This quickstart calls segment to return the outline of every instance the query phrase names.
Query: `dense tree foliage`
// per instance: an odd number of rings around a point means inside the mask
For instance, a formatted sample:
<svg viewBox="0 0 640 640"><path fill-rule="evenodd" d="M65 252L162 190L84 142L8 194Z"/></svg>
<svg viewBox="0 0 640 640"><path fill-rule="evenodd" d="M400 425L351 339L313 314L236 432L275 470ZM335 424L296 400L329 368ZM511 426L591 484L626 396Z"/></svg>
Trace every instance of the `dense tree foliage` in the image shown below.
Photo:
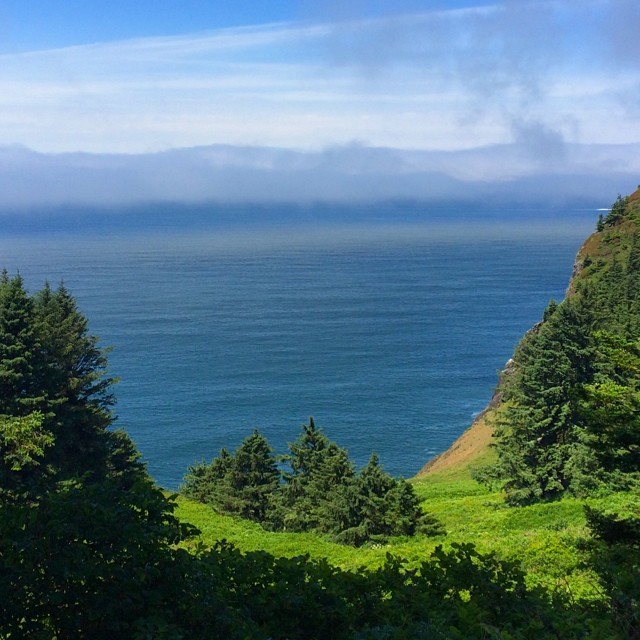
<svg viewBox="0 0 640 640"><path fill-rule="evenodd" d="M329 534L335 527L335 501L346 492L355 475L354 465L349 459L346 450L331 441L315 424L314 419L310 418L308 425L303 425L299 438L289 446L290 452L283 460L290 466L290 472L283 471L283 484L280 489L279 505L282 528L292 531L304 531L315 530Z"/></svg>
<svg viewBox="0 0 640 640"><path fill-rule="evenodd" d="M18 496L25 492L34 498L48 487L82 477L83 482L97 481L110 476L119 478L124 483L130 483L144 472L134 448L125 434L108 430L113 420L111 409L114 401L111 389L114 381L106 372L107 361L105 352L97 346L97 338L88 332L87 320L78 310L74 299L62 284L54 291L47 285L33 297L27 294L20 276L9 277L5 271L0 278L0 417L5 425L2 447L15 452L17 434L31 430L31 444L42 448L37 463L32 462L17 473L3 472L6 481L0 490Z"/></svg>
<svg viewBox="0 0 640 640"><path fill-rule="evenodd" d="M585 543L587 562L595 571L599 577L601 587L606 597L608 608L614 627L622 638L635 639L640 638L640 500L635 496L629 499L623 511L609 510L597 510L585 506L588 525L593 535L591 539Z"/></svg>
<svg viewBox="0 0 640 640"><path fill-rule="evenodd" d="M107 359L67 290L62 285L54 292L47 286L33 297L27 294L21 278L3 273L0 283L0 638L114 638L135 637L134 628L152 623L160 607L169 603L170 547L191 531L172 516L172 505L150 480L131 441L123 432L110 431L113 381L106 373Z"/></svg>
<svg viewBox="0 0 640 640"><path fill-rule="evenodd" d="M210 505L219 513L236 515L259 522L268 528L295 532L314 531L328 534L337 541L357 546L369 541L382 541L391 536L422 534L437 535L444 532L435 518L423 513L412 485L402 479L395 479L384 472L375 453L366 466L357 473L345 450L329 440L311 418L296 441L290 445L290 453L282 458L290 470L279 470L271 449L262 436L256 431L243 442L232 456L225 448L211 463L196 463L186 474L182 492L188 497Z"/></svg>
<svg viewBox="0 0 640 640"><path fill-rule="evenodd" d="M507 499L511 504L526 504L537 500L555 498L567 490L581 496L604 486L629 487L636 482L640 473L640 265L640 199L619 197L598 225L599 231L585 244L570 295L559 305L552 303L544 313L543 321L525 336L516 350L512 375L507 376L502 386L505 403L497 415L495 432L499 457L498 464L479 476L503 481Z"/></svg>

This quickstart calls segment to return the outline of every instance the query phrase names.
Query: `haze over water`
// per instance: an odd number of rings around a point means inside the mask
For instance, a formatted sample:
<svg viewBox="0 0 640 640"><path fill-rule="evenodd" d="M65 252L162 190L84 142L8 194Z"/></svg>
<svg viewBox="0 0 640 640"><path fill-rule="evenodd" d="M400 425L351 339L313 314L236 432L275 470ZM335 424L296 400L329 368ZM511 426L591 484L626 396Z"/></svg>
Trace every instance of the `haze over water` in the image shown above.
<svg viewBox="0 0 640 640"><path fill-rule="evenodd" d="M550 298L562 299L579 246L595 226L596 211L433 211L420 205L375 207L238 207L212 211L205 207L82 215L61 210L32 217L3 217L0 241L0 265L22 274L31 291L63 278L104 346L114 346L109 356L111 373L122 379L116 388L118 425L131 434L159 485L176 489L189 464L216 456L221 447L234 448L257 426L280 454L310 416L361 465L375 449L389 473L413 476L430 457L446 449L490 399L497 375L523 333L539 320Z"/></svg>

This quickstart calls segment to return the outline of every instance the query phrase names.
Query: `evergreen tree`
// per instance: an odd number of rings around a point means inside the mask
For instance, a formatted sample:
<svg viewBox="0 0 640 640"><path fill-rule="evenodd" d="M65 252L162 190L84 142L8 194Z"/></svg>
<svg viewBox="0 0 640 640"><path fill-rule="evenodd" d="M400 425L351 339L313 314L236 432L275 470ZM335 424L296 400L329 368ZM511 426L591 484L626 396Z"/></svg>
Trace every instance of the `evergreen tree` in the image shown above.
<svg viewBox="0 0 640 640"><path fill-rule="evenodd" d="M233 463L233 458L226 448L222 448L218 457L213 459L210 463L201 462L190 466L188 472L185 476L181 491L185 496L202 503L211 504L217 511L225 512L225 492L229 489L225 485L225 478L230 471Z"/></svg>
<svg viewBox="0 0 640 640"><path fill-rule="evenodd" d="M610 209L607 215L604 219L603 222L605 226L613 226L619 223L623 219L626 212L626 208L628 201L628 197L623 197L619 194Z"/></svg>
<svg viewBox="0 0 640 640"><path fill-rule="evenodd" d="M333 534L337 541L355 546L359 546L368 541L383 541L392 536L415 534L418 530L429 535L437 535L444 532L438 522L431 516L423 514L412 486L404 480L397 480L385 473L379 462L378 456L374 453L367 464L350 483L339 492L333 506Z"/></svg>
<svg viewBox="0 0 640 640"><path fill-rule="evenodd" d="M591 334L593 322L586 299L582 297L564 303L543 323L523 339L514 357L516 376L505 391L507 406L499 415L496 425L499 458L495 473L504 479L508 502L522 504L537 500L556 497L573 484L577 490L579 480L574 474L573 456L579 453L579 404L583 385L591 380L593 376Z"/></svg>
<svg viewBox="0 0 640 640"><path fill-rule="evenodd" d="M18 417L27 415L43 406L43 392L36 386L35 375L39 345L34 325L34 317L33 304L24 287L22 278L18 275L10 278L5 270L0 277L0 415Z"/></svg>
<svg viewBox="0 0 640 640"><path fill-rule="evenodd" d="M544 311L543 316L543 322L546 322L554 314L558 307L558 305L554 299L552 298L547 306Z"/></svg>
<svg viewBox="0 0 640 640"><path fill-rule="evenodd" d="M10 278L5 270L0 278L0 416L7 417L4 426L22 424L13 420L38 415L41 433L50 435L52 440L38 458L39 465L30 465L29 471L18 476L27 482L33 498L49 484L74 478L81 472L84 483L110 475L128 486L146 474L138 453L126 434L107 430L113 420L110 408L113 403L112 387L115 380L106 375L106 354L97 344L97 338L89 333L87 320L78 309L75 301L62 284L55 292L47 285L34 296L28 296L20 276Z"/></svg>
<svg viewBox="0 0 640 640"><path fill-rule="evenodd" d="M47 286L34 298L28 295L19 276L9 278L5 271L0 278L0 636L16 638L136 638L148 622L151 629L159 621L158 637L168 637L165 611L170 610L172 579L163 576L182 577L184 568L177 568L171 545L190 534L190 528L180 524L172 514L174 506L151 482L130 439L122 432L109 432L112 380L103 376L107 361L68 292L61 287L55 294Z"/></svg>
<svg viewBox="0 0 640 640"><path fill-rule="evenodd" d="M582 495L605 482L627 487L640 473L640 443L638 417L640 407L637 341L640 337L640 208L637 200L619 196L602 222L600 232L589 244L594 267L577 275L572 285L572 295L554 310L545 311L544 320L522 340L514 357L514 372L503 387L506 403L497 414L495 434L499 459L496 467L481 472L489 479L502 478L509 503L520 504L560 496L566 489Z"/></svg>
<svg viewBox="0 0 640 640"><path fill-rule="evenodd" d="M330 529L332 503L337 492L347 485L354 475L354 469L346 451L330 441L322 431L316 427L312 417L307 425L303 425L300 437L290 445L290 454L285 457L292 471L284 476L285 483L282 488L279 507L284 528L293 531L304 531L313 530L326 531Z"/></svg>
<svg viewBox="0 0 640 640"><path fill-rule="evenodd" d="M114 439L106 430L113 420L111 409L115 399L111 390L115 380L106 374L107 361L105 352L97 346L98 339L89 333L87 320L78 309L75 301L62 283L54 293L47 284L34 298L34 324L41 346L36 373L36 383L46 399L47 415L47 424L56 437L56 446L51 452L51 462L63 476L73 475L81 459L85 461L84 469L103 474L107 472L111 450L115 444Z"/></svg>
<svg viewBox="0 0 640 640"><path fill-rule="evenodd" d="M236 514L247 519L264 523L268 521L272 514L274 498L279 486L280 476L272 450L265 439L258 431L254 430L239 446L231 460L224 464L228 466L222 480L219 501L224 512Z"/></svg>
<svg viewBox="0 0 640 640"><path fill-rule="evenodd" d="M596 361L598 370L592 383L586 384L582 411L585 425L584 432L584 440L595 454L603 471L610 475L631 474L629 478L640 474L640 340L630 341L606 332L596 332L595 337L597 350Z"/></svg>
<svg viewBox="0 0 640 640"><path fill-rule="evenodd" d="M358 546L369 540L382 540L389 536L422 534L437 535L444 532L433 516L423 513L412 485L403 480L396 480L384 472L375 454L357 476L346 452L328 439L311 418L296 441L290 445L290 454L284 458L292 468L281 485L275 457L265 439L255 430L231 456L225 449L210 463L198 463L190 467L181 490L188 497L210 505L220 513L236 515L255 521L274 529L292 531L313 531L329 534L338 541Z"/></svg>
<svg viewBox="0 0 640 640"><path fill-rule="evenodd" d="M625 332L625 336L630 338L635 337L640 337L640 230L636 230L632 237L626 272L626 282L627 288L626 292L627 308Z"/></svg>

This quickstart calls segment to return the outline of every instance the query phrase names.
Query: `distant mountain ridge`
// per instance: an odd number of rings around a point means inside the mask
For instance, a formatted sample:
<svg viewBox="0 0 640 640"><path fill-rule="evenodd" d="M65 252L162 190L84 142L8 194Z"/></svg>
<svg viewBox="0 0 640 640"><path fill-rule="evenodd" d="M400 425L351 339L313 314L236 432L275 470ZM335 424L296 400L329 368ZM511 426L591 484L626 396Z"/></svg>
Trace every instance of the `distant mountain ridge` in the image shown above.
<svg viewBox="0 0 640 640"><path fill-rule="evenodd" d="M558 142L550 146L500 145L457 151L428 151L371 147L355 143L314 152L254 146L213 145L138 154L40 153L21 147L0 147L0 188L3 194L2 208L27 208L66 205L116 206L152 202L363 202L391 199L415 199L438 205L448 203L471 205L480 202L487 206L603 207L612 193L629 191L640 171L640 144L618 145L577 145Z"/></svg>

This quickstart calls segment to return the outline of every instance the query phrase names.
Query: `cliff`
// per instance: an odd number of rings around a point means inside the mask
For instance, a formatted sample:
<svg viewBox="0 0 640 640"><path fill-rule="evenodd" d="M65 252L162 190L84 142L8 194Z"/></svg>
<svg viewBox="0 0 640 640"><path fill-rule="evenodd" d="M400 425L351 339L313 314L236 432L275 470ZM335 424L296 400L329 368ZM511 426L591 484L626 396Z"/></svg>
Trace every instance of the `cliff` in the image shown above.
<svg viewBox="0 0 640 640"><path fill-rule="evenodd" d="M581 283L598 278L620 265L629 262L635 236L640 226L640 188L626 198L618 198L605 218L601 217L598 222L597 230L587 238L577 253L572 274L566 292L566 299L576 295ZM514 375L513 359L510 359L501 373L498 386L489 404L476 418L468 429L444 452L427 462L415 477L424 476L431 473L486 464L492 454L493 431L492 423L503 401L502 385ZM542 324L537 323L526 335L536 331Z"/></svg>

